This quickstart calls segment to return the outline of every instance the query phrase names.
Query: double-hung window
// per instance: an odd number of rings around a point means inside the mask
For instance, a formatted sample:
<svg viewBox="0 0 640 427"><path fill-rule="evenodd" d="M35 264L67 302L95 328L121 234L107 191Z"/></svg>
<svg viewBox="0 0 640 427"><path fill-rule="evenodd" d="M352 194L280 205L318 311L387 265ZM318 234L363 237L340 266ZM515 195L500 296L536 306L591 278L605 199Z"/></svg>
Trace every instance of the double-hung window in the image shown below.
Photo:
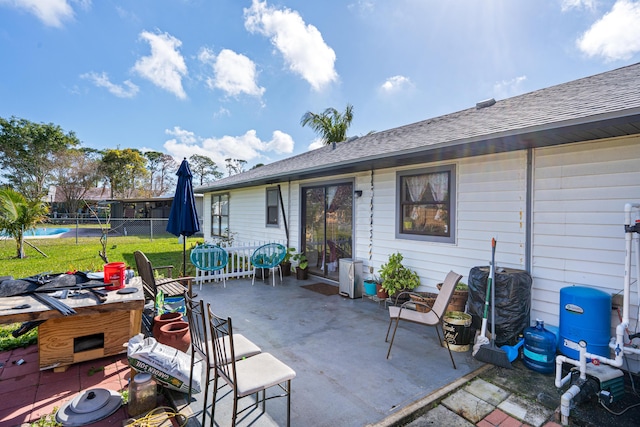
<svg viewBox="0 0 640 427"><path fill-rule="evenodd" d="M266 188L266 226L278 226L279 222L278 207L278 188Z"/></svg>
<svg viewBox="0 0 640 427"><path fill-rule="evenodd" d="M224 236L227 232L229 225L229 194L215 194L211 196L211 218L212 222L211 231L211 236L216 237Z"/></svg>
<svg viewBox="0 0 640 427"><path fill-rule="evenodd" d="M449 243L455 243L455 165L397 172L398 199L397 232L398 237L410 239Z"/></svg>

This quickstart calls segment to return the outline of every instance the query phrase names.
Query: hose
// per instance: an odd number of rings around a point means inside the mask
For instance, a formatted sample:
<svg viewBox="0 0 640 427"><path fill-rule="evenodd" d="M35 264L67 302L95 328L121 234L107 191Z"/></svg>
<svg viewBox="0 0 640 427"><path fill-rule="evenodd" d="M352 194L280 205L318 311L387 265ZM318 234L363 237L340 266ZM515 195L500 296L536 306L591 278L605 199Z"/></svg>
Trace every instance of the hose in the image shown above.
<svg viewBox="0 0 640 427"><path fill-rule="evenodd" d="M150 411L143 416L136 419L129 419L125 425L128 427L155 427L160 425L169 418L174 418L179 423L179 427L183 427L187 424L188 418L179 412L175 412L174 408L164 406L160 406Z"/></svg>

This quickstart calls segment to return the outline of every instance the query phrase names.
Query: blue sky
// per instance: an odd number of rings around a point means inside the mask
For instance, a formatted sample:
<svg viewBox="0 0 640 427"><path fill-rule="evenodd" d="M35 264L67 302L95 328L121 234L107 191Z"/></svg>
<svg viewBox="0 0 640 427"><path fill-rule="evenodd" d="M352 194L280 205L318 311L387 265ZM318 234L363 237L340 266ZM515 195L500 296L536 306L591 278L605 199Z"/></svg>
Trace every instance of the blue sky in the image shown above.
<svg viewBox="0 0 640 427"><path fill-rule="evenodd" d="M257 163L268 163L307 151L317 143L313 130L299 126L305 111L321 112L329 106L343 111L347 103L354 105L354 119L348 135L362 135L473 107L476 102L490 98L501 99L621 67L640 61L640 1L558 0L279 0L0 0L0 118L19 117L35 122L53 123L76 134L85 146L99 149L119 147L161 151L180 159L191 154L209 155L224 171L224 158L246 159L248 168Z"/></svg>

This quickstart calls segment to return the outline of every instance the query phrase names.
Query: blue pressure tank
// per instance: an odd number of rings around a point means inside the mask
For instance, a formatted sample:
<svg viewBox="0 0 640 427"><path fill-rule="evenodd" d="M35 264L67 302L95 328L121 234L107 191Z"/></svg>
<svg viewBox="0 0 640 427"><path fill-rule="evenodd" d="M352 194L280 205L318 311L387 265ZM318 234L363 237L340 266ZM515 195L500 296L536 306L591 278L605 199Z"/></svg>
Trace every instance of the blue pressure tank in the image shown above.
<svg viewBox="0 0 640 427"><path fill-rule="evenodd" d="M611 296L603 291L583 286L563 287L560 292L560 330L560 352L566 356L576 360L579 360L579 342L584 340L587 344L586 350L590 353L606 357L610 356L609 344L611 333Z"/></svg>

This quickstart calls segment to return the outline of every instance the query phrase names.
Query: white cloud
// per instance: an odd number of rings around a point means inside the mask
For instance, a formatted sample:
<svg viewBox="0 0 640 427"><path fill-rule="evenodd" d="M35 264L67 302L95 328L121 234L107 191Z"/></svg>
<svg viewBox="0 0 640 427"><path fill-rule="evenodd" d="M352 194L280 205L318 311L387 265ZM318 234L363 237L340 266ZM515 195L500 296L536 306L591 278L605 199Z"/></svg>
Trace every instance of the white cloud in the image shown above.
<svg viewBox="0 0 640 427"><path fill-rule="evenodd" d="M373 1L369 0L358 0L352 3L351 3L347 6L349 10L354 10L354 9L363 13L369 13L373 12L375 8L375 4Z"/></svg>
<svg viewBox="0 0 640 427"><path fill-rule="evenodd" d="M510 80L505 80L495 83L493 89L494 93L494 97L499 99L503 99L518 95L523 92L522 85L526 80L528 78L525 76L520 76L514 78Z"/></svg>
<svg viewBox="0 0 640 427"><path fill-rule="evenodd" d="M66 0L0 0L0 5L6 5L13 8L25 10L29 13L34 15L47 26L59 28L63 27L63 22L73 20L74 16L74 10Z"/></svg>
<svg viewBox="0 0 640 427"><path fill-rule="evenodd" d="M198 140L193 132L182 129L176 126L172 129L166 129L165 132L167 134L175 137L183 144L190 145L195 144Z"/></svg>
<svg viewBox="0 0 640 427"><path fill-rule="evenodd" d="M231 112L226 108L222 107L220 107L218 111L213 113L213 117L214 119L222 117L229 117L231 116Z"/></svg>
<svg viewBox="0 0 640 427"><path fill-rule="evenodd" d="M225 136L218 138L212 137L206 138L198 137L192 132L177 127L164 133L175 137L164 142L164 147L169 154L176 158L190 157L193 153L207 156L214 160L218 166L224 168L226 158L231 158L244 160L250 163L257 160L266 158L269 152L280 154L285 154L293 152L294 142L290 135L278 130L274 131L269 141L263 141L258 138L255 130L249 130L244 135L236 136Z"/></svg>
<svg viewBox="0 0 640 427"><path fill-rule="evenodd" d="M139 90L138 86L127 80L123 82L123 85L118 85L111 82L106 72L99 73L91 72L81 75L81 77L91 81L97 86L105 88L112 94L121 98L131 98L136 96Z"/></svg>
<svg viewBox="0 0 640 427"><path fill-rule="evenodd" d="M382 84L380 88L383 92L390 93L395 93L404 89L411 88L413 87L413 84L409 78L401 75L397 75L389 78Z"/></svg>
<svg viewBox="0 0 640 427"><path fill-rule="evenodd" d="M603 57L606 61L627 60L640 51L640 3L627 0L618 0L614 5L611 11L607 13L599 20L576 41L579 49L590 57L599 56Z"/></svg>
<svg viewBox="0 0 640 427"><path fill-rule="evenodd" d="M184 59L178 50L182 43L181 41L167 33L161 34L156 34L145 31L140 34L140 38L148 42L151 48L151 55L139 59L134 65L133 70L143 77L147 79L157 86L172 93L180 99L184 99L187 97L182 85L182 77L187 76L187 68Z"/></svg>
<svg viewBox="0 0 640 427"><path fill-rule="evenodd" d="M289 9L278 9L266 5L266 1L253 0L251 8L244 8L245 22L245 28L252 33L258 33L270 38L271 42L282 55L290 70L299 75L309 83L314 90L318 91L328 84L337 80L338 75L334 67L336 56L334 50L325 43L319 30L313 25L307 25L298 13Z"/></svg>
<svg viewBox="0 0 640 427"><path fill-rule="evenodd" d="M562 0L561 4L561 8L562 12L566 12L572 9L582 9L595 10L596 4L596 0Z"/></svg>
<svg viewBox="0 0 640 427"><path fill-rule="evenodd" d="M261 97L266 89L257 85L257 75L255 63L245 56L228 49L224 49L216 56L213 52L208 49L203 49L198 56L203 63L213 66L214 77L207 78L207 84L210 88L223 90L227 95L236 96L244 93L252 96Z"/></svg>
<svg viewBox="0 0 640 427"><path fill-rule="evenodd" d="M319 138L315 138L308 146L308 151L311 151L322 147L325 145L326 145L323 139Z"/></svg>

